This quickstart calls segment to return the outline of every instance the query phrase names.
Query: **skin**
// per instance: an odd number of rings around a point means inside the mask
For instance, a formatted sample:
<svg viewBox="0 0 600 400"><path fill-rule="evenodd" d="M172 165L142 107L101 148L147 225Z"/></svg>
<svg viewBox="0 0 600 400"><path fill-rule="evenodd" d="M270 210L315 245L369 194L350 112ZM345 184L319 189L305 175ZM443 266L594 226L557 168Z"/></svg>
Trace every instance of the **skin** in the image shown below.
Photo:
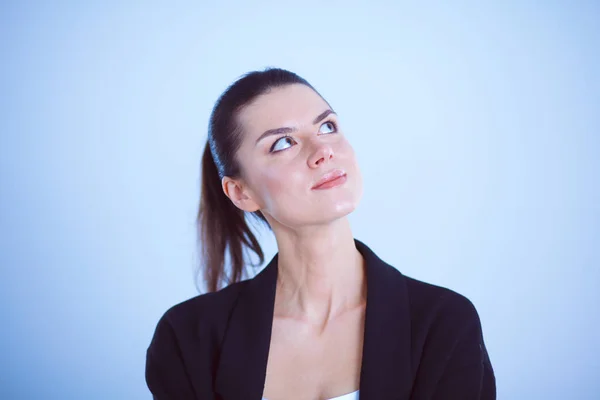
<svg viewBox="0 0 600 400"><path fill-rule="evenodd" d="M354 150L343 133L336 115L331 114L315 124L313 120L331 107L314 91L305 85L292 84L270 90L242 109L238 116L243 132L242 144L236 156L243 172L239 178L223 177L222 184L224 192L238 208L250 212L260 210L271 225L277 242L279 258L274 318L264 395L268 400L287 399L326 399L357 390L359 381L366 300L366 283L364 259L355 247L348 216L357 206L363 194L363 183ZM344 185L324 190L312 190L313 185L326 173L338 167L348 174ZM256 143L264 131L282 127L294 128L290 138L282 138L285 134L269 136Z"/></svg>

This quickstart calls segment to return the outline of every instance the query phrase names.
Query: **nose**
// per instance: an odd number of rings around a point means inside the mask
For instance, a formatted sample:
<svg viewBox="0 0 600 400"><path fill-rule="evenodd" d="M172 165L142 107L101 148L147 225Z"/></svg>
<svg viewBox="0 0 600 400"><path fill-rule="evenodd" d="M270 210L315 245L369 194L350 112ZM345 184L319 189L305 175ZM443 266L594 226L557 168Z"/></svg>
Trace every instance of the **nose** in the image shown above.
<svg viewBox="0 0 600 400"><path fill-rule="evenodd" d="M327 163L333 158L334 153L332 147L328 144L320 143L309 159L309 167L314 168Z"/></svg>

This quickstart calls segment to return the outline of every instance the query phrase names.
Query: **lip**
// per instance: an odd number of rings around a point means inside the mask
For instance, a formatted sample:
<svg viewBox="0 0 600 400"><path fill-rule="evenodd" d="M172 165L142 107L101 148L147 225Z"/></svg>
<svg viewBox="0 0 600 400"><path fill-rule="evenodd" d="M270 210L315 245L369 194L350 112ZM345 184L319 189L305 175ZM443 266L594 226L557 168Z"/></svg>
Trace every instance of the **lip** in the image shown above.
<svg viewBox="0 0 600 400"><path fill-rule="evenodd" d="M331 187L336 186L345 182L346 178L346 172L340 169L336 169L327 173L314 185L312 189L323 189Z"/></svg>

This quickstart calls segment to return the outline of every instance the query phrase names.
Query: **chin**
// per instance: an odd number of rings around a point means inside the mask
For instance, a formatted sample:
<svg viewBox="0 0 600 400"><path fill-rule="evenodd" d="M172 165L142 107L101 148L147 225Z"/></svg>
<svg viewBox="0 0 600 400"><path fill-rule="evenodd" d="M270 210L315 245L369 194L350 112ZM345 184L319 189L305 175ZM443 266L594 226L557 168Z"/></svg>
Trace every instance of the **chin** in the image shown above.
<svg viewBox="0 0 600 400"><path fill-rule="evenodd" d="M318 212L319 218L324 221L329 220L333 220L341 218L348 215L354 211L357 207L358 203L357 199L350 199L343 201L338 201L326 207L322 204Z"/></svg>

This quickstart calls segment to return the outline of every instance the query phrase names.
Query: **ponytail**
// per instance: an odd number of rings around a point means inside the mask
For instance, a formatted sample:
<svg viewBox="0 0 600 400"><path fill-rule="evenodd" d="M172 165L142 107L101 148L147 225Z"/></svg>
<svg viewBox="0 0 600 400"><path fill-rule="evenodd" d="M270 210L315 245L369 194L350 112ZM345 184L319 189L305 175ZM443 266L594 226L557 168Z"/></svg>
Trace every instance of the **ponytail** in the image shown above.
<svg viewBox="0 0 600 400"><path fill-rule="evenodd" d="M222 189L221 179L207 140L202 159L201 198L197 217L198 235L201 258L201 268L203 272L203 279L206 283L208 292L218 291L224 279L227 285L241 280L244 268L243 245L253 251L259 258L259 265L264 262L264 253L259 243L247 224L244 211L235 206ZM229 256L231 275L227 277L225 258L228 253ZM251 214L269 225L262 213L258 211Z"/></svg>

